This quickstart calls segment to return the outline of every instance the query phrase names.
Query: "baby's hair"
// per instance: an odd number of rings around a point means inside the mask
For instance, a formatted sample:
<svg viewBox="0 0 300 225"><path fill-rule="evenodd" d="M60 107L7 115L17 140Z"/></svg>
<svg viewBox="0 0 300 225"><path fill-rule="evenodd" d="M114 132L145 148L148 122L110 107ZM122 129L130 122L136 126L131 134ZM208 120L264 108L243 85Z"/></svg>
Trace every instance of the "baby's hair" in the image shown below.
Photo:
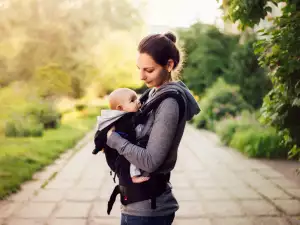
<svg viewBox="0 0 300 225"><path fill-rule="evenodd" d="M110 109L115 110L116 110L118 105L122 104L122 99L123 101L122 97L124 96L124 93L129 92L134 92L134 91L128 88L119 88L115 90L110 93L108 97L109 103L109 105Z"/></svg>

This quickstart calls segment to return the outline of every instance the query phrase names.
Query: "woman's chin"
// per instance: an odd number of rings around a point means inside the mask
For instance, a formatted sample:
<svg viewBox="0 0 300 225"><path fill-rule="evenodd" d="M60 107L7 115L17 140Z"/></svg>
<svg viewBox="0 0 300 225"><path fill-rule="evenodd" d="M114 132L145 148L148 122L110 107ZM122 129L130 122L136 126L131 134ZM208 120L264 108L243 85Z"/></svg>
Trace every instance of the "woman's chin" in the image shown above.
<svg viewBox="0 0 300 225"><path fill-rule="evenodd" d="M148 88L152 88L154 86L150 83L152 82L148 83L145 83Z"/></svg>

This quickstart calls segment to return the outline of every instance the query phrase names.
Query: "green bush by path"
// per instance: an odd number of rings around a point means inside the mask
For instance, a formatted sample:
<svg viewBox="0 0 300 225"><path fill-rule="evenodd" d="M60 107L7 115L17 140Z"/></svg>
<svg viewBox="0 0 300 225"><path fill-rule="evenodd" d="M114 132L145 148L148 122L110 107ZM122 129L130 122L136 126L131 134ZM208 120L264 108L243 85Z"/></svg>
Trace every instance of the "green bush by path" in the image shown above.
<svg viewBox="0 0 300 225"><path fill-rule="evenodd" d="M34 104L29 104L21 111L15 114L10 116L12 117L6 121L5 126L5 137L21 137L38 136L42 136L45 129L53 129L58 128L59 124L60 124L61 114L56 111L52 105L45 103L38 103Z"/></svg>
<svg viewBox="0 0 300 225"><path fill-rule="evenodd" d="M43 135L44 129L43 124L39 123L34 120L28 119L23 118L23 119L16 120L18 119L7 121L5 127L5 136L8 137L28 137L30 136L34 137L38 137Z"/></svg>
<svg viewBox="0 0 300 225"><path fill-rule="evenodd" d="M194 122L197 128L203 128L211 130L214 130L214 126L215 122L219 121L223 118L229 116L234 116L238 114L244 110L252 110L251 105L247 104L240 94L238 86L232 86L228 84L220 77L214 84L213 86L208 89L203 97L200 102L200 106L202 110L199 114L195 117Z"/></svg>
<svg viewBox="0 0 300 225"><path fill-rule="evenodd" d="M232 139L232 138L235 133L243 130L260 128L259 127L261 126L257 120L256 119L254 115L247 111L243 111L240 115L236 116L237 117L226 118L218 122L215 127L215 130L217 134L220 138L222 143L228 146Z"/></svg>
<svg viewBox="0 0 300 225"><path fill-rule="evenodd" d="M0 89L0 100L1 104L0 117L0 136L4 135L8 137L18 137L39 136L43 134L43 130L46 129L55 128L59 127L61 115L56 109L53 102L47 101L35 96L32 90L34 88L27 87L26 85L19 83L15 83L10 86Z"/></svg>
<svg viewBox="0 0 300 225"><path fill-rule="evenodd" d="M94 126L96 122L96 117L99 111L100 110L96 109L90 112L85 112L84 116L65 120L58 129L45 130L43 137L0 138L0 199L3 198L11 193L16 192L22 183L27 180L31 179L33 173L41 169L45 166L51 163L62 153L66 150L74 146L77 141L84 136L84 134Z"/></svg>
<svg viewBox="0 0 300 225"><path fill-rule="evenodd" d="M282 139L276 132L273 128L261 125L257 120L255 115L248 112L243 112L242 114L236 117L224 119L216 124L216 131L222 142L224 144L234 148L246 155L250 157L265 158L286 158L288 150L282 145Z"/></svg>
<svg viewBox="0 0 300 225"><path fill-rule="evenodd" d="M44 129L54 129L58 127L60 123L61 115L54 107L53 105L45 103L39 103L41 104L36 104L27 109L26 114L26 116L30 116L34 117L37 121L43 125Z"/></svg>
<svg viewBox="0 0 300 225"><path fill-rule="evenodd" d="M257 129L247 129L235 132L229 145L250 157L265 158L278 158L280 157L287 158L288 150L282 146L282 140L278 134L277 134L275 129L271 128L261 128Z"/></svg>

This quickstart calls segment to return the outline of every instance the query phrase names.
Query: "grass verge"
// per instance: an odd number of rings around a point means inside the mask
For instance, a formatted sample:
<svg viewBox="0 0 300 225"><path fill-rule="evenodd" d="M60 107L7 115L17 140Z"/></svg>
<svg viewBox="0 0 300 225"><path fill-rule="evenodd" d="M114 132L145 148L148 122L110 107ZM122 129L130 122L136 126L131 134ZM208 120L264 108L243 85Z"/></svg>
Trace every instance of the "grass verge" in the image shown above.
<svg viewBox="0 0 300 225"><path fill-rule="evenodd" d="M17 138L0 138L0 199L4 198L10 194L16 192L24 181L30 180L35 172L50 164L59 157L59 155L75 145L77 141L81 139L95 124L96 120L96 114L86 114L80 117L65 120L58 129L45 131L43 137Z"/></svg>

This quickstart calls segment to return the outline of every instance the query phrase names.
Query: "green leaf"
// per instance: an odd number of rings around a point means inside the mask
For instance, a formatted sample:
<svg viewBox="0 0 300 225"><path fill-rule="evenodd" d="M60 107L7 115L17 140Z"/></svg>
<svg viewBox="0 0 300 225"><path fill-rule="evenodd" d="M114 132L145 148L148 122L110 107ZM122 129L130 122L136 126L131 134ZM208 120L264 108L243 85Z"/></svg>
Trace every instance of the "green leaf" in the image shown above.
<svg viewBox="0 0 300 225"><path fill-rule="evenodd" d="M292 106L296 106L300 107L300 98L296 98L296 100L295 98L292 104Z"/></svg>
<svg viewBox="0 0 300 225"><path fill-rule="evenodd" d="M266 30L262 28L262 29L257 30L258 33L264 32Z"/></svg>

